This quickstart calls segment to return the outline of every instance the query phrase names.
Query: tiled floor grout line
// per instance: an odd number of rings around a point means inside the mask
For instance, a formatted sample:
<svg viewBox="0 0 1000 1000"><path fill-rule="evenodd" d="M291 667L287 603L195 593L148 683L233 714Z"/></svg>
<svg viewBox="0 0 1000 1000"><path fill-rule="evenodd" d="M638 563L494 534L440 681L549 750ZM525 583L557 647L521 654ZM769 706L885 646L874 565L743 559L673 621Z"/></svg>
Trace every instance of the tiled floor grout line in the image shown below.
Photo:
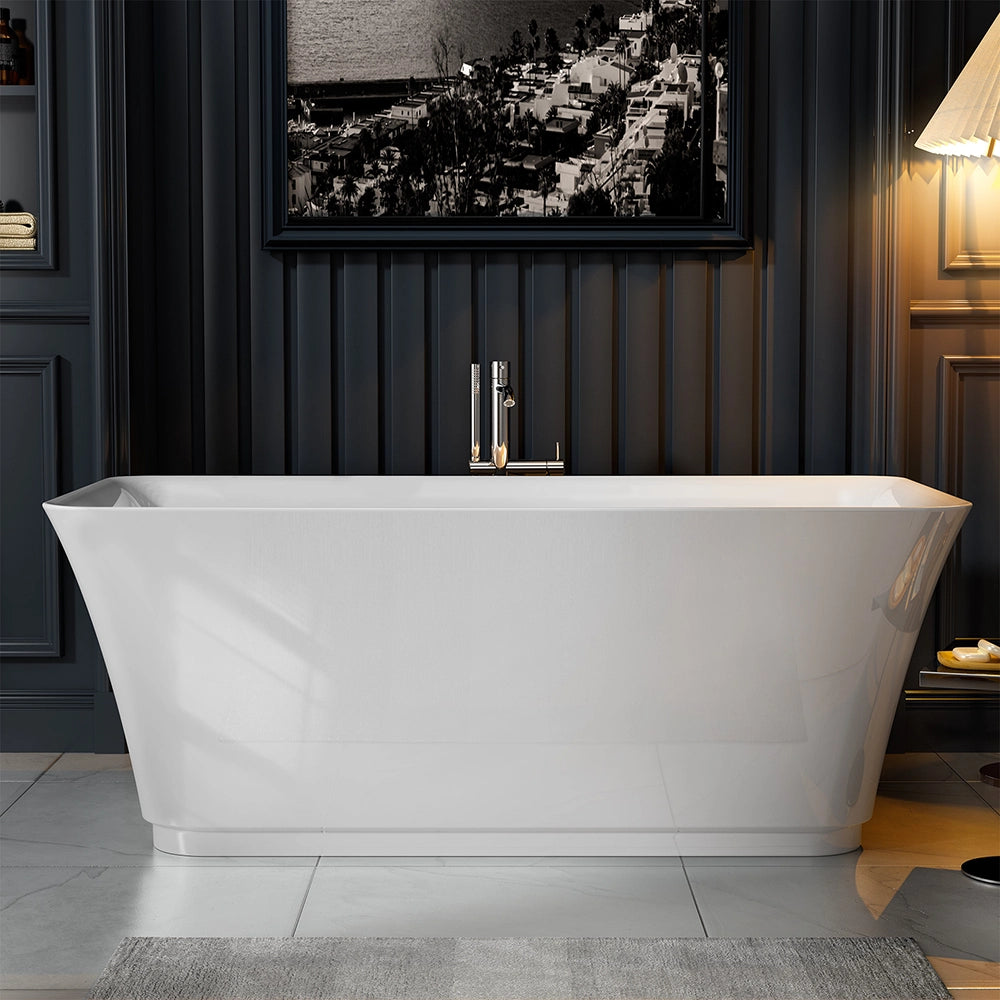
<svg viewBox="0 0 1000 1000"><path fill-rule="evenodd" d="M61 758L64 754L59 752L55 757L41 772L28 782L26 782L27 786L23 791L0 812L0 816L4 815L7 811L15 805L33 786L39 779L43 775L49 771Z"/></svg>
<svg viewBox="0 0 1000 1000"><path fill-rule="evenodd" d="M295 920L291 934L291 938L295 936L299 924L315 878L316 873L320 867L321 856L317 856L315 863L313 868Z"/></svg>
<svg viewBox="0 0 1000 1000"><path fill-rule="evenodd" d="M935 754L942 763L947 767L961 780L967 783L969 783L959 771L943 757L939 751Z"/></svg>
<svg viewBox="0 0 1000 1000"><path fill-rule="evenodd" d="M1000 816L1000 808L981 793L980 789L985 787L983 782L978 780L967 779L957 771L955 767L945 760L941 753L936 753L936 756L972 790L977 796L982 801L991 809ZM1000 759L1000 753L997 753L997 759Z"/></svg>
<svg viewBox="0 0 1000 1000"><path fill-rule="evenodd" d="M55 758L34 780L36 781L54 767L58 762L65 754L60 752Z"/></svg>
<svg viewBox="0 0 1000 1000"><path fill-rule="evenodd" d="M34 782L27 782L25 787L17 797L7 804L7 805L0 813L0 817L4 814L18 802L26 793L33 786Z"/></svg>
<svg viewBox="0 0 1000 1000"><path fill-rule="evenodd" d="M996 813L1000 816L1000 807L996 804L988 799L980 790L981 789L974 784L972 786L972 791ZM978 785L984 789L987 787L984 783L978 783Z"/></svg>
<svg viewBox="0 0 1000 1000"><path fill-rule="evenodd" d="M694 903L699 920L705 937L708 938L709 936L695 892L691 883L684 857L680 856L681 868L684 874L685 878L692 901Z"/></svg>

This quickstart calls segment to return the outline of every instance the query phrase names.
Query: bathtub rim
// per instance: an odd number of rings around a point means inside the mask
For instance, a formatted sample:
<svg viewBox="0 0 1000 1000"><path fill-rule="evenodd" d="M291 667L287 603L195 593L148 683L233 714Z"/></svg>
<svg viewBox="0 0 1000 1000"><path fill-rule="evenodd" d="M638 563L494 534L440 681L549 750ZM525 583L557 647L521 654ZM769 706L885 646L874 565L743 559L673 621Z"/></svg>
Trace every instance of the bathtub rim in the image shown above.
<svg viewBox="0 0 1000 1000"><path fill-rule="evenodd" d="M449 476L357 476L237 475L227 476L175 475L111 476L42 502L45 512L68 509L93 511L116 510L207 512L431 511L584 512L733 511L952 511L972 508L971 502L902 476L834 475L797 475L491 477ZM234 503L221 494L217 502L161 502L142 497L142 486L149 483L189 487L255 487L273 491L278 484L292 484L304 491L339 484L350 490L363 483L376 487L369 502L268 502L266 497L252 503L239 496ZM787 492L819 487L834 491L838 485L881 489L869 502L851 501L811 502L809 497L786 496ZM409 482L431 480L439 487L457 486L454 502L443 502L440 497L419 498L405 497L388 503L377 491L402 491ZM721 490L750 489L751 495L739 493L733 498L720 493L717 502L691 502L688 497L672 498L669 491L702 485ZM626 502L628 497L607 495L634 486L646 488L662 485L666 488L659 502ZM897 503L876 503L894 488L902 495ZM605 493L583 498L572 489L594 490L598 484ZM128 496L129 503L115 503ZM571 495L562 496L565 487Z"/></svg>

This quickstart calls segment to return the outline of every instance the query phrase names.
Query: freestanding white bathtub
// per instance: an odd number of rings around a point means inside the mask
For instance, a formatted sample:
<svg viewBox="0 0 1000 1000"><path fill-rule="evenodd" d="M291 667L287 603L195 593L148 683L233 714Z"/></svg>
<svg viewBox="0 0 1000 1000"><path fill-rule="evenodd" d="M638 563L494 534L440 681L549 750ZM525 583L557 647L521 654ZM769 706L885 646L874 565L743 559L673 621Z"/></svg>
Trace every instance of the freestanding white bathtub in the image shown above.
<svg viewBox="0 0 1000 1000"><path fill-rule="evenodd" d="M142 807L158 849L184 855L820 855L852 850L869 815L903 677L930 594L970 504L904 479L854 477L274 478L139 477L106 480L44 504L82 586L120 706Z"/></svg>

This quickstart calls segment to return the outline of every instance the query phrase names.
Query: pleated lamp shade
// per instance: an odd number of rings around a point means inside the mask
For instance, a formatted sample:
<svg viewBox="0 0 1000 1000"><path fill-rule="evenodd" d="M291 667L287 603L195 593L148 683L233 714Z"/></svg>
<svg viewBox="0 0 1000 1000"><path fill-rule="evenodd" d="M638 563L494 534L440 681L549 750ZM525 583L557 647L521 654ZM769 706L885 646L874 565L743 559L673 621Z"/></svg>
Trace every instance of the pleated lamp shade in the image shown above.
<svg viewBox="0 0 1000 1000"><path fill-rule="evenodd" d="M1000 133L1000 17L998 15L915 144L919 148L936 154L962 156L992 156Z"/></svg>

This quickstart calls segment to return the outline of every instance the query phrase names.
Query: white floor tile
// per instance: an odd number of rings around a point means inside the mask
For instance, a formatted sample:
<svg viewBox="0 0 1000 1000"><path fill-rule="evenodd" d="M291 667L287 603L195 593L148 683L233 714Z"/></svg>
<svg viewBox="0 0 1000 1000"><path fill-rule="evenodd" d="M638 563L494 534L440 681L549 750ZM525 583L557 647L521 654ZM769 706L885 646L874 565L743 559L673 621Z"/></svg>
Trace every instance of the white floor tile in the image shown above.
<svg viewBox="0 0 1000 1000"><path fill-rule="evenodd" d="M882 769L880 781L952 781L961 780L958 774L936 753L886 754Z"/></svg>
<svg viewBox="0 0 1000 1000"><path fill-rule="evenodd" d="M963 780L977 783L980 779L979 769L986 765L997 762L1000 758L1000 751L994 753L982 752L952 753L946 752L938 754L942 760L958 774Z"/></svg>
<svg viewBox="0 0 1000 1000"><path fill-rule="evenodd" d="M97 774L127 776L131 779L132 771L129 754L101 754L65 753L42 775L41 780L75 780Z"/></svg>
<svg viewBox="0 0 1000 1000"><path fill-rule="evenodd" d="M57 760L60 755L56 753L24 753L2 752L0 756L0 780L13 780L32 781L45 771Z"/></svg>
<svg viewBox="0 0 1000 1000"><path fill-rule="evenodd" d="M1000 813L1000 787L980 782L969 782L969 786L985 802L996 812Z"/></svg>
<svg viewBox="0 0 1000 1000"><path fill-rule="evenodd" d="M1000 940L997 936L996 889L976 883L956 871L916 868L900 875L898 887L884 895L877 892L864 899L867 887L885 888L872 880L872 869L788 868L778 873L772 868L733 867L729 868L692 868L688 873L697 904L710 936L913 936L928 955L988 961L1000 961Z"/></svg>
<svg viewBox="0 0 1000 1000"><path fill-rule="evenodd" d="M5 869L0 894L0 944L4 960L0 983L4 988L31 988L32 981L64 986L85 985L87 977L95 979L122 938L129 935L180 936L284 936L292 933L313 869L289 868L173 868L39 868ZM81 977L82 983L72 983L69 977Z"/></svg>
<svg viewBox="0 0 1000 1000"><path fill-rule="evenodd" d="M318 867L296 933L300 935L423 936L704 936L683 870L678 867L547 867L543 868L438 866L405 868Z"/></svg>
<svg viewBox="0 0 1000 1000"><path fill-rule="evenodd" d="M4 812L10 806L33 784L29 781L9 781L5 780L0 782L0 813Z"/></svg>
<svg viewBox="0 0 1000 1000"><path fill-rule="evenodd" d="M862 828L862 853L858 865L891 866L897 865L956 868L968 857L996 853L1000 840L1000 819L969 783L962 782L882 782L872 817Z"/></svg>
<svg viewBox="0 0 1000 1000"><path fill-rule="evenodd" d="M129 771L103 771L84 773L75 779L41 778L9 808L0 820L0 863L4 866L157 866L217 866L222 865L312 867L317 858L246 858L234 859L181 857L156 851L152 843L152 827L142 818L133 778Z"/></svg>

